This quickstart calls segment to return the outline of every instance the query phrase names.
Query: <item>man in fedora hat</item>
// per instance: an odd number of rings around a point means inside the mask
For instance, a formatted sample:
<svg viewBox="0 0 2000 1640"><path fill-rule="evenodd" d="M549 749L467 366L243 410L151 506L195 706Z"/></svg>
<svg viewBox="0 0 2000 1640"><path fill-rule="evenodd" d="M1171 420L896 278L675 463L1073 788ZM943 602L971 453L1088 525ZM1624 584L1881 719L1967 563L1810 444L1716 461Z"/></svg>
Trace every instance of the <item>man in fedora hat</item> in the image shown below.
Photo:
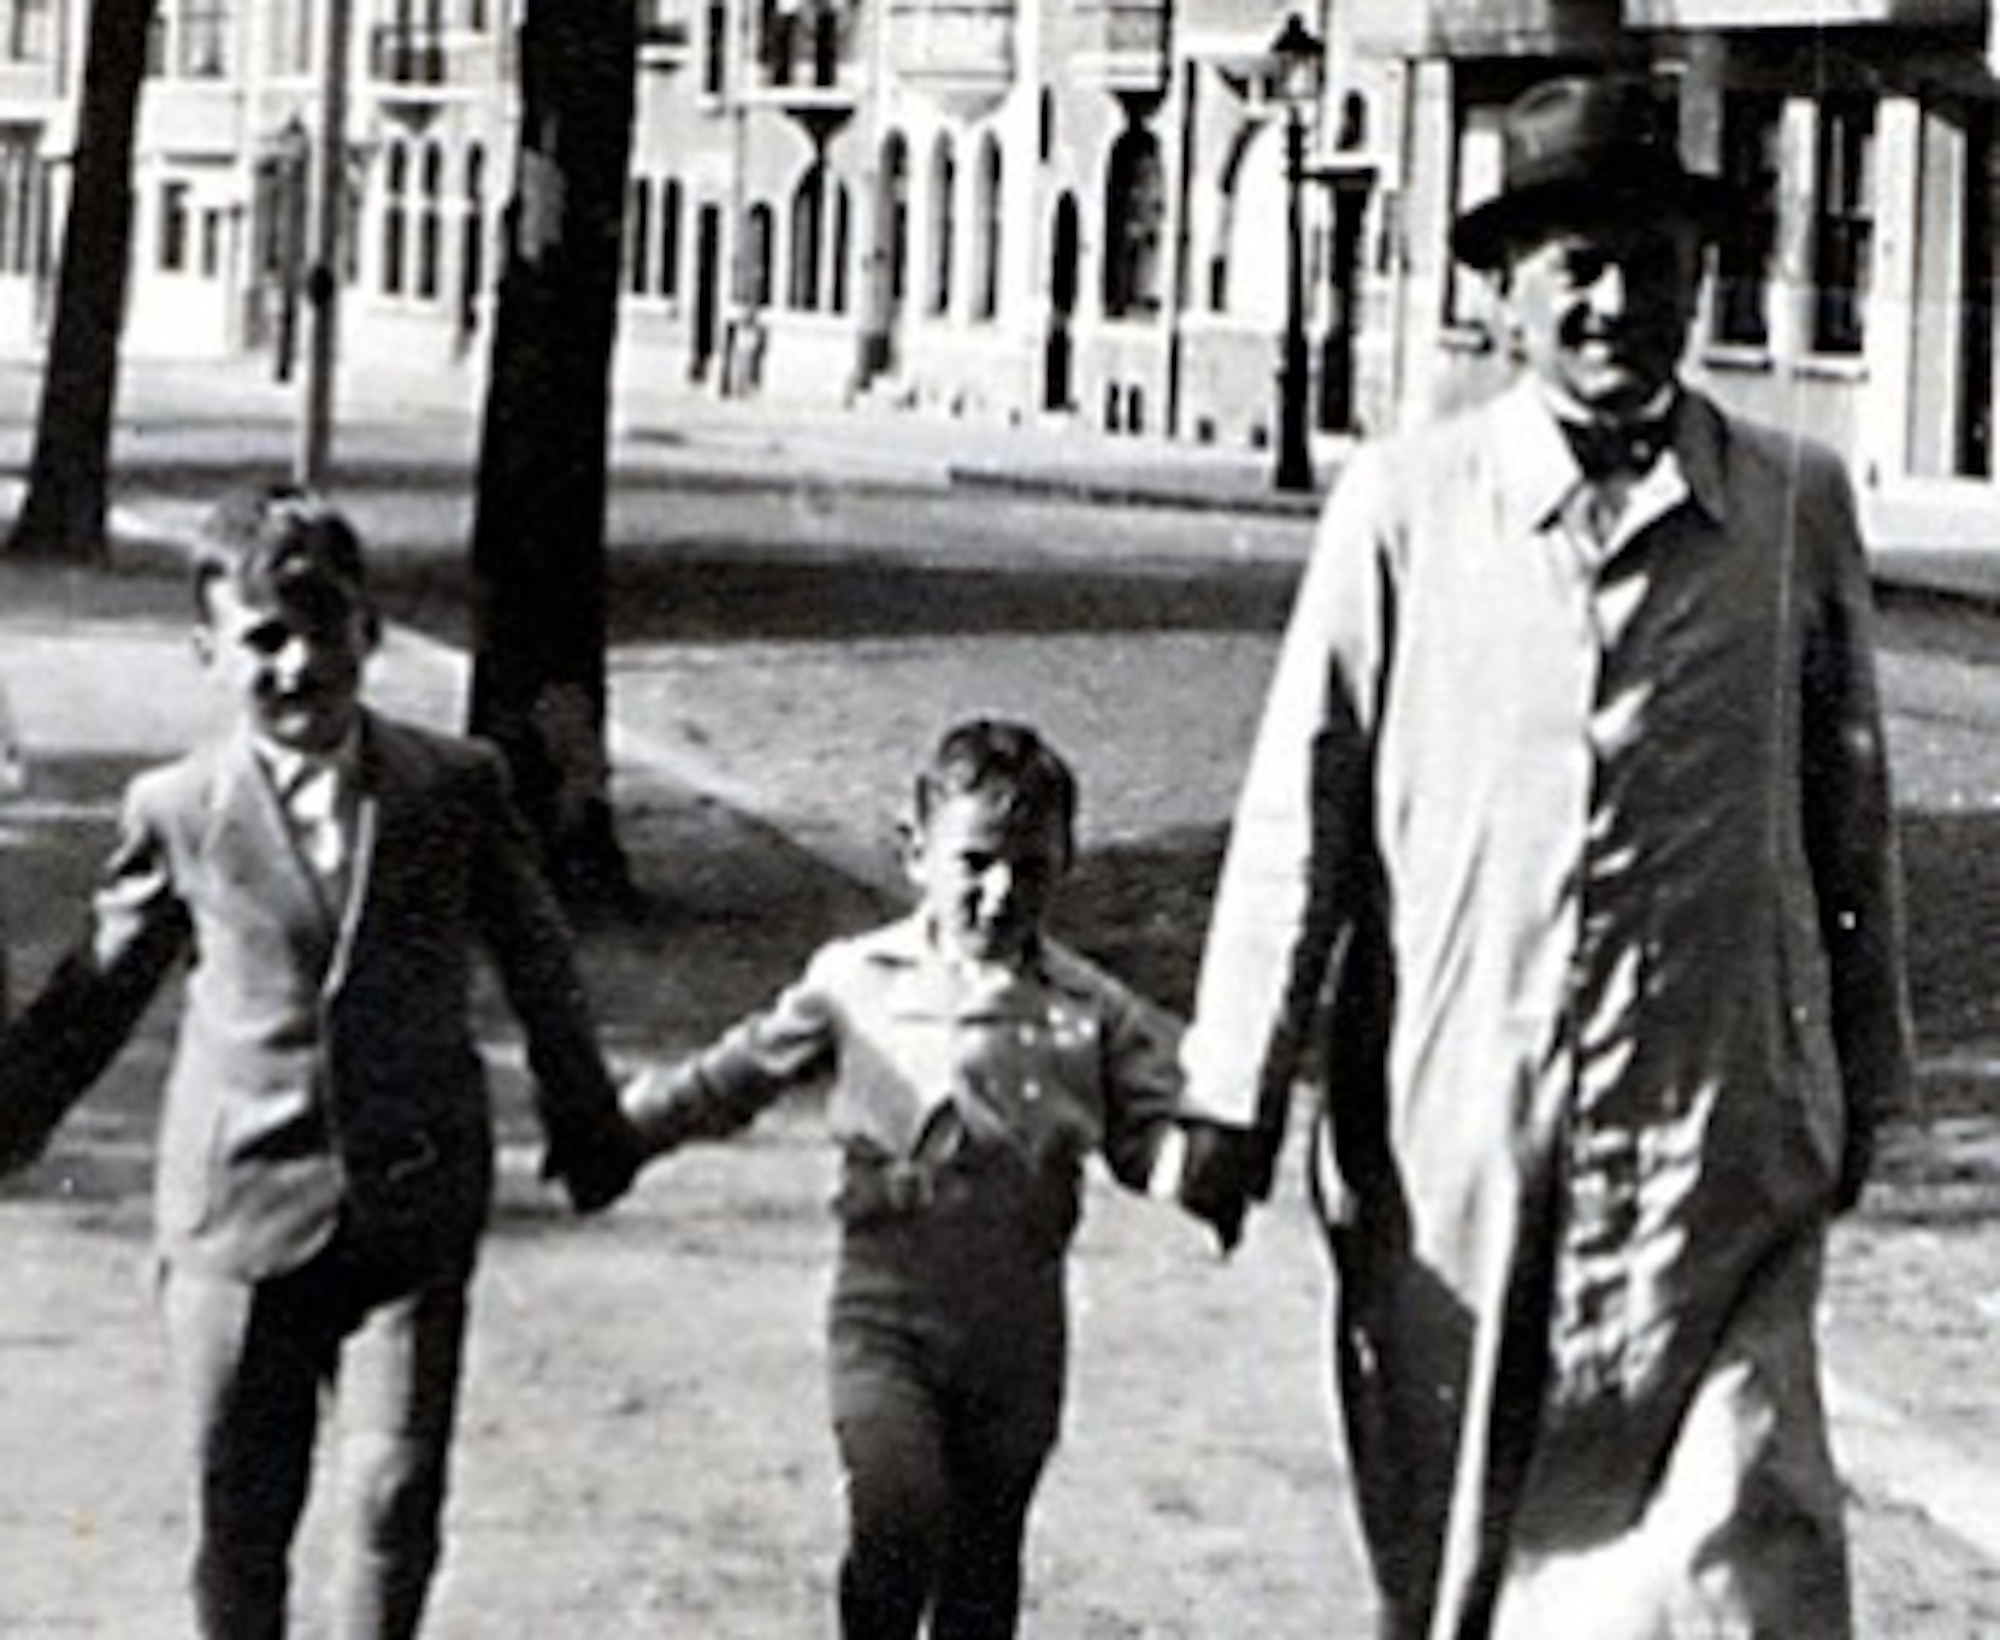
<svg viewBox="0 0 2000 1640"><path fill-rule="evenodd" d="M1192 1103L1215 1120L1191 1147L1183 1191L1213 1210L1264 1196L1294 1082L1310 1053L1324 1081L1309 1170L1340 1285L1334 1336L1339 1398L1387 1636L1846 1636L1852 1622L1840 1501L1820 1404L1813 1324L1827 1222L1860 1194L1877 1116L1900 1096L1909 1057L1898 887L1863 557L1850 487L1834 456L1806 440L1743 423L1678 378L1705 252L1729 206L1723 187L1682 167L1667 108L1642 80L1563 79L1527 94L1507 114L1502 191L1455 224L1454 251L1495 280L1522 372L1494 402L1357 453L1323 515L1238 805L1184 1055ZM1319 1039L1313 1019L1330 981L1331 1023Z"/></svg>

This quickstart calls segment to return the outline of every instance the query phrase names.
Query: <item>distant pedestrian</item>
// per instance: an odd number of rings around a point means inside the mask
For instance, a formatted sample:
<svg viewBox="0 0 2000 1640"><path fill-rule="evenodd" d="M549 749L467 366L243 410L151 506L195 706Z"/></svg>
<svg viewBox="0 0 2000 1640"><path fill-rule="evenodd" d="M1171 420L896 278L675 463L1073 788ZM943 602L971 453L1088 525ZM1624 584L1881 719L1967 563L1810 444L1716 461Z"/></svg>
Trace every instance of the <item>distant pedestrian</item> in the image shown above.
<svg viewBox="0 0 2000 1640"><path fill-rule="evenodd" d="M415 1634L436 1563L473 1265L493 1186L490 1111L468 1017L473 947L490 952L525 1031L555 1173L584 1212L605 1206L627 1187L639 1157L597 1045L565 929L493 750L393 721L362 706L361 679L379 632L356 535L337 511L307 493L279 491L234 497L215 510L195 546L196 654L237 720L231 733L131 782L87 931L0 1042L0 1171L38 1155L61 1116L116 1055L170 969L189 959L179 1038L163 1096L156 1192L161 1304L194 1471L194 1600L200 1634L221 1640L285 1633L290 1548L306 1499L323 1391L339 1391L339 1562L332 1633L358 1640Z"/></svg>
<svg viewBox="0 0 2000 1640"><path fill-rule="evenodd" d="M1340 1286L1335 1341L1340 1405L1389 1637L1844 1637L1852 1625L1843 1521L1820 1398L1814 1324L1827 1222L1861 1193L1878 1116L1902 1096L1909 1052L1898 887L1867 578L1848 478L1821 446L1738 420L1678 378L1706 247L1732 206L1721 183L1682 168L1669 109L1643 80L1563 78L1524 95L1505 116L1503 191L1456 222L1457 255L1495 277L1524 375L1496 402L1358 453L1325 510L1236 813L1185 1051L1189 1103L1225 1125L1190 1138L1189 1194L1213 1212L1264 1194L1289 1095L1313 1044L1327 1084L1311 1164ZM1318 1044L1313 1016L1331 977L1334 1017Z"/></svg>
<svg viewBox="0 0 2000 1640"><path fill-rule="evenodd" d="M1057 1436L1066 1369L1065 1254L1079 1217L1083 1162L1098 1151L1121 1184L1144 1191L1158 1175L1173 1187L1178 1076L1172 1051L1129 994L1044 940L1041 921L1071 861L1076 790L1070 769L1029 728L977 720L950 730L917 781L905 857L921 903L907 919L824 947L775 1003L684 1062L652 1071L628 1086L625 1106L653 1150L733 1133L789 1088L831 1077L829 1124L841 1152L839 1253L829 1323L832 1416L846 1484L850 1531L838 1592L846 1640L906 1640L928 1623L933 1640L996 1640L1017 1632L1026 1515Z"/></svg>

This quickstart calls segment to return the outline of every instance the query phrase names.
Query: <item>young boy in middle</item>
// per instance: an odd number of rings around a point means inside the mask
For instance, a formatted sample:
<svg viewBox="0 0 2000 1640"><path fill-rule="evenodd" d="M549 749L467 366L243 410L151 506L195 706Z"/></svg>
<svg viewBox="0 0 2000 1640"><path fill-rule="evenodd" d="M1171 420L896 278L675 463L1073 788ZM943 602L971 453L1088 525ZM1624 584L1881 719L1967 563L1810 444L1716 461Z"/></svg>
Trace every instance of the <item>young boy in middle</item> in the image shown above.
<svg viewBox="0 0 2000 1640"><path fill-rule="evenodd" d="M1079 1218L1083 1162L1096 1151L1129 1189L1177 1188L1175 1056L1133 996L1044 940L1043 915L1072 858L1077 786L1065 762L1028 727L979 719L950 730L917 780L905 860L921 902L908 918L822 948L776 1001L683 1062L646 1072L626 1087L625 1107L652 1153L737 1131L788 1088L832 1074L828 1121L843 1158L835 1211L842 1229L829 1320L832 1415L850 1515L838 1601L845 1640L906 1640L929 1618L932 1640L1000 1640L1018 1629L1026 1514L1057 1437L1066 1368L1065 1254Z"/></svg>

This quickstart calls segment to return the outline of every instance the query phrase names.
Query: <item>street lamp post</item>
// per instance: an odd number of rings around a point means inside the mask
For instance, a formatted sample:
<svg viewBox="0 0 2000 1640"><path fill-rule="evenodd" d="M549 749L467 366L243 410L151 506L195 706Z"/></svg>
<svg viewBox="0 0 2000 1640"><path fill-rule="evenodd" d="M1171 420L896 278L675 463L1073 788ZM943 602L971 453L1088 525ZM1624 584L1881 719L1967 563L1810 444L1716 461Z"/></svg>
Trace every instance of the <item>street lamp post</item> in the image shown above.
<svg viewBox="0 0 2000 1640"><path fill-rule="evenodd" d="M1308 425L1309 361L1305 319L1303 193L1306 114L1316 97L1324 46L1293 12L1270 49L1274 85L1286 111L1285 172L1287 214L1285 327L1280 366L1277 456L1274 483L1277 490L1309 492L1314 484Z"/></svg>

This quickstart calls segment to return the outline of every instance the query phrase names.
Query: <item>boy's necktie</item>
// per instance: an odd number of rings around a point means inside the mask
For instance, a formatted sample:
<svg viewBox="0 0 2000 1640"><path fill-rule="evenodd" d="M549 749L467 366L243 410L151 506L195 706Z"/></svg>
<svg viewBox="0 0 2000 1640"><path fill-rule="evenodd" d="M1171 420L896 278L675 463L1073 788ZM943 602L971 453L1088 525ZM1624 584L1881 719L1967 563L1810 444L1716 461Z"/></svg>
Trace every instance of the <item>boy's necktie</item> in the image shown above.
<svg viewBox="0 0 2000 1640"><path fill-rule="evenodd" d="M332 760L318 759L304 761L293 775L284 793L286 810L306 860L323 879L335 881L347 864L347 843L340 802L340 770Z"/></svg>

